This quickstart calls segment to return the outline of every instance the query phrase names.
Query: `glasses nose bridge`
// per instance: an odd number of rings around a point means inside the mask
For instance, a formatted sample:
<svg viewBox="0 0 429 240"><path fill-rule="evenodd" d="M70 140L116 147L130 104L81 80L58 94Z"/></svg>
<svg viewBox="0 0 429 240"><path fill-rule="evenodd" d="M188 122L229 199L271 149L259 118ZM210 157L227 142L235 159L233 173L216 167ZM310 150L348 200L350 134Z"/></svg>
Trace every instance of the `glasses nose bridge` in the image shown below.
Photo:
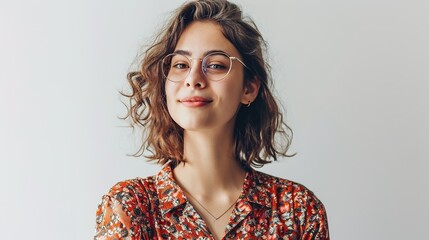
<svg viewBox="0 0 429 240"><path fill-rule="evenodd" d="M193 60L197 60L202 63L203 62L203 58L188 58L191 64L191 66L192 68Z"/></svg>
<svg viewBox="0 0 429 240"><path fill-rule="evenodd" d="M201 72L205 74L204 70L204 66L202 65L204 58L198 58L196 57L192 58L188 57L190 63L190 67L188 75L189 74L190 74L194 66L193 63L194 60L198 60L196 61L201 62L201 66L200 68ZM197 68L198 70L198 67Z"/></svg>

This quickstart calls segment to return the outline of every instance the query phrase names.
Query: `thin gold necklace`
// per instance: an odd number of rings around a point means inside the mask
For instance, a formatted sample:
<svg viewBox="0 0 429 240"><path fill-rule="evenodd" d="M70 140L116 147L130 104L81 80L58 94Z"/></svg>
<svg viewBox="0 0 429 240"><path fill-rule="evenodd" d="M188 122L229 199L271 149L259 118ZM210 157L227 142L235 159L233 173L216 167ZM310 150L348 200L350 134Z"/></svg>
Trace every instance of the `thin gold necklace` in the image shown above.
<svg viewBox="0 0 429 240"><path fill-rule="evenodd" d="M229 206L227 210L223 212L220 216L217 217L215 216L196 199L193 195L186 191L186 193L200 205L214 220L215 221L219 220L222 217L235 205L239 198L238 198L233 202L231 206Z"/></svg>

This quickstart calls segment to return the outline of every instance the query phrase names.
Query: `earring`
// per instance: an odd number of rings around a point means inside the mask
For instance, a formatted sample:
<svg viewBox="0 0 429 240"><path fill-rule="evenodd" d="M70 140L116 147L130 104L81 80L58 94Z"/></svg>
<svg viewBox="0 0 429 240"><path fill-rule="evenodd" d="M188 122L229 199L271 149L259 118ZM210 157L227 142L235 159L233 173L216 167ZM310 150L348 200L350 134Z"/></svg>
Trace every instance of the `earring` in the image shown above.
<svg viewBox="0 0 429 240"><path fill-rule="evenodd" d="M252 102L250 101L249 100L246 107L250 107L250 106Z"/></svg>

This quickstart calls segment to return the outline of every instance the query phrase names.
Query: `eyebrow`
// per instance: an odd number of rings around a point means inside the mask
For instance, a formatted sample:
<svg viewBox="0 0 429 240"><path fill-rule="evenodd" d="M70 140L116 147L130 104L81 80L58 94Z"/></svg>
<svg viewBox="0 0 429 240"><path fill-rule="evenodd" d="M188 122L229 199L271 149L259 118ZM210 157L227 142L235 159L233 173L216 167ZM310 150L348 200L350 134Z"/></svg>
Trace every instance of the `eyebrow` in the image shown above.
<svg viewBox="0 0 429 240"><path fill-rule="evenodd" d="M185 55L186 56L191 57L191 55L192 55L190 51L184 50L179 50L181 49L174 51L174 53L179 54ZM227 54L229 57L229 54L222 50L220 50L214 49L216 50L211 50L204 52L203 57L208 55L209 54L216 52L219 52Z"/></svg>

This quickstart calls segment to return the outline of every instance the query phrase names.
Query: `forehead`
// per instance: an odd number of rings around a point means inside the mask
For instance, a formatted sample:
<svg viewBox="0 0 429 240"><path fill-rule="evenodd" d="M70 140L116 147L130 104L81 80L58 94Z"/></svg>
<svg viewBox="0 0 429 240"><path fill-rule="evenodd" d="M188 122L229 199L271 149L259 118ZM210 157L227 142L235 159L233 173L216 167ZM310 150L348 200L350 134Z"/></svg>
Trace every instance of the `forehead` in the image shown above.
<svg viewBox="0 0 429 240"><path fill-rule="evenodd" d="M219 24L209 21L194 21L186 27L180 37L175 49L175 51L186 51L190 53L192 57L202 57L204 53L209 52L215 50L222 51L230 55L239 57L240 55L238 51L232 43L225 37Z"/></svg>

